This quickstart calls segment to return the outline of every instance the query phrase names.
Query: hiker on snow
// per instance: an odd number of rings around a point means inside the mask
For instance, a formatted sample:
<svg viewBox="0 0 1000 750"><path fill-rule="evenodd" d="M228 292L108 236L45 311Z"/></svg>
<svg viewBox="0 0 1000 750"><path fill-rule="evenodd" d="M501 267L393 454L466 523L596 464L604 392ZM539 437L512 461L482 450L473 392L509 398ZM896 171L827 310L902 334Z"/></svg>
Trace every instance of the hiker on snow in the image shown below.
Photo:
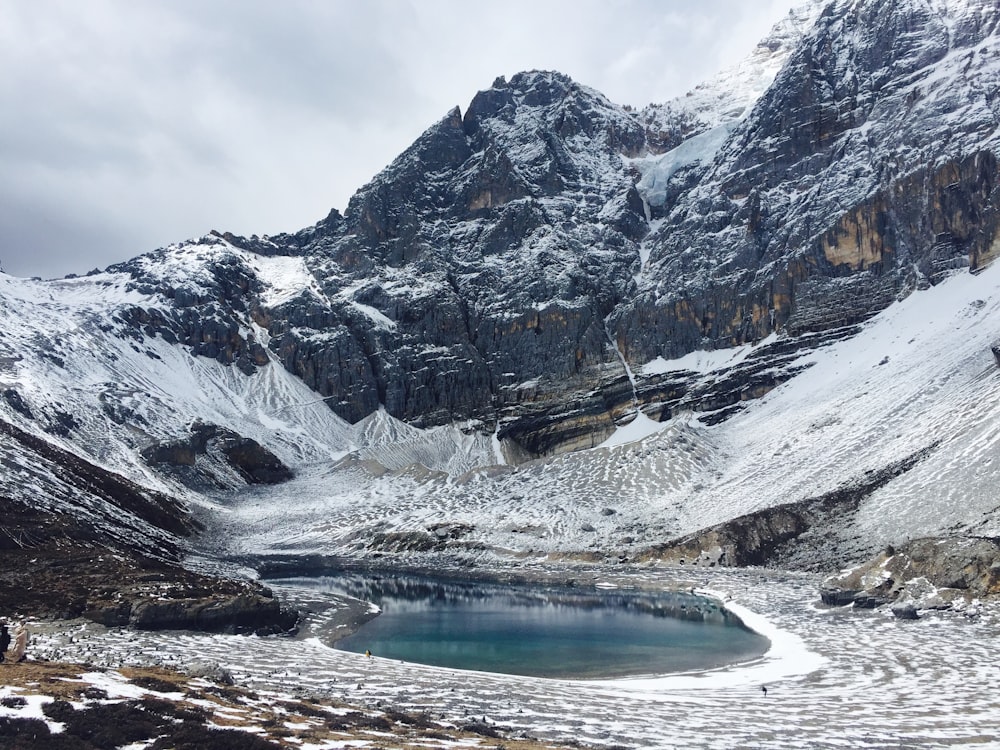
<svg viewBox="0 0 1000 750"><path fill-rule="evenodd" d="M27 631L23 623L18 626L14 636L14 647L11 652L11 657L13 661L18 662L24 661L27 643Z"/></svg>
<svg viewBox="0 0 1000 750"><path fill-rule="evenodd" d="M0 626L0 662L4 661L5 657L5 653L11 641L11 637L8 631L8 627L5 623Z"/></svg>

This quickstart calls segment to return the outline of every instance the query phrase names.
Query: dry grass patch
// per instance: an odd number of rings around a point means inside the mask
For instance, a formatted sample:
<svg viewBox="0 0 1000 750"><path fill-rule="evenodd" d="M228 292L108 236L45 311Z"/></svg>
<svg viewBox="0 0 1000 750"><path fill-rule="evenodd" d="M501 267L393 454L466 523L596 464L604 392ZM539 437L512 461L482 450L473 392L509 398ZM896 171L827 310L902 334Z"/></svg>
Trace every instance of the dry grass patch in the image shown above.
<svg viewBox="0 0 1000 750"><path fill-rule="evenodd" d="M400 711L392 708L367 710L326 699L264 696L238 686L220 685L161 667L136 667L108 670L93 665L30 661L18 664L0 663L0 684L14 689L0 703L12 712L26 705L25 695L42 695L53 699L42 708L48 720L64 725L64 732L53 734L44 721L13 716L0 717L0 747L15 747L19 750L110 750L132 743L147 743L149 750L184 750L209 747L221 750L282 750L301 746L302 742L334 748L346 741L365 741L375 747L411 750L460 745L487 750L553 750L564 745L507 737L509 729L489 724L450 725L436 721L425 713ZM84 674L107 673L108 683L119 681L155 693L136 698L121 698L84 678Z"/></svg>

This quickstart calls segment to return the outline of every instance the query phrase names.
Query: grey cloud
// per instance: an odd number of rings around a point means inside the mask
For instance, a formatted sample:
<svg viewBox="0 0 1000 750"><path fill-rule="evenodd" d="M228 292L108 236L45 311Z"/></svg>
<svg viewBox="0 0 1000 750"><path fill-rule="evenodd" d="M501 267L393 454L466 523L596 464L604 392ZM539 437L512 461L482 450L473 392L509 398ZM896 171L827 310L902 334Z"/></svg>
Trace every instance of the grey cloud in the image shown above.
<svg viewBox="0 0 1000 750"><path fill-rule="evenodd" d="M190 29L190 36L172 52L172 63L180 67L193 65L199 75L210 77L213 89L257 102L261 108L287 106L356 118L378 117L385 112L386 95L405 105L409 92L405 82L405 62L383 32L390 22L397 23L395 2L340 3L311 2L251 3L229 0L225 2L185 2L168 4Z"/></svg>
<svg viewBox="0 0 1000 750"><path fill-rule="evenodd" d="M774 18L762 22L761 4L730 0L662 3L658 0L547 2L511 0L502 4L470 4L454 0L289 0L279 3L260 0L149 0L139 3L116 0L0 0L0 177L0 257L8 273L54 275L84 271L216 228L248 234L295 230L322 218L332 206L343 208L350 195L454 105L464 107L497 76L532 68L558 69L624 103L639 105L676 95L745 54Z"/></svg>
<svg viewBox="0 0 1000 750"><path fill-rule="evenodd" d="M110 225L72 205L67 206L61 197L50 201L11 193L4 186L0 191L0 266L6 273L18 276L62 277L69 273L83 274L95 268L103 268L137 253L145 234L133 232L119 224Z"/></svg>

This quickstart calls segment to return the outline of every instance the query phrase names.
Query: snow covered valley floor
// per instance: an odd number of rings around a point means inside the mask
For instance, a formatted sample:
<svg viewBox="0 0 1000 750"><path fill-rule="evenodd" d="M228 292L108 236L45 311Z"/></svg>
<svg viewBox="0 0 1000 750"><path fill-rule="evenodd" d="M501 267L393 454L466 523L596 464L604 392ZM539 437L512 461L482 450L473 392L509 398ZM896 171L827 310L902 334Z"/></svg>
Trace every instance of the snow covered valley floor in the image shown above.
<svg viewBox="0 0 1000 750"><path fill-rule="evenodd" d="M89 623L37 631L31 656L106 665L157 664L183 669L195 664L216 663L231 673L239 687L296 698L311 696L338 700L365 710L421 712L458 726L474 721L501 728L502 737L528 736L559 744L577 742L586 746L737 748L908 748L1000 745L1000 696L995 689L1000 673L994 654L1000 633L1000 606L990 602L966 613L928 613L916 621L898 621L888 613L819 606L815 576L756 570L694 570L566 566L559 573L574 572L604 584L661 588L689 585L715 593L774 645L767 655L751 663L718 670L661 677L589 682L547 680L441 669L337 651L323 644L318 635L346 605L335 600L331 609L317 606L298 637L251 637L107 630ZM316 594L290 590L282 593L300 604Z"/></svg>

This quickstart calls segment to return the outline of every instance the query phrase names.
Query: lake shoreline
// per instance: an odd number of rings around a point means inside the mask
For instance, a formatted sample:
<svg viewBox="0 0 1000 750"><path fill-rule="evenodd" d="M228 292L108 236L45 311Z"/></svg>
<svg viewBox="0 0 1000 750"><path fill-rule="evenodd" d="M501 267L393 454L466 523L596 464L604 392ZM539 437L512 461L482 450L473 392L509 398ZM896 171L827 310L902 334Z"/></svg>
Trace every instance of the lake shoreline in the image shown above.
<svg viewBox="0 0 1000 750"><path fill-rule="evenodd" d="M306 588L312 596L331 595L341 607L338 612L329 612L314 632L325 644L357 653L371 652L392 658L448 668L563 679L625 679L653 673L671 674L720 668L758 658L772 649L770 640L749 627L711 592L671 587L624 588L606 580L567 586L564 580L533 582L468 581L459 577L379 571L354 572L270 580L270 584L290 596L302 597ZM379 608L384 612L372 621Z"/></svg>
<svg viewBox="0 0 1000 750"><path fill-rule="evenodd" d="M486 718L507 737L529 736L558 745L570 738L584 746L732 748L765 746L793 750L809 747L912 747L999 741L1000 701L989 688L996 680L995 645L1000 634L1000 604L985 602L976 618L938 611L913 622L898 621L888 612L820 605L817 575L758 569L668 570L660 565L625 571L616 566L582 571L560 566L552 575L625 588L675 589L683 575L686 586L715 594L759 628L755 615L786 636L773 639L772 653L759 660L719 670L644 680L578 681L529 678L429 667L331 649L316 638L311 614L297 636L229 636L201 633L116 631L85 623L61 623L56 634L33 631L28 657L90 662L114 669L122 666L158 664L185 671L195 664L223 664L238 685L259 693L337 700L370 712L381 706L411 713L426 713L458 727ZM796 646L823 659L805 662Z"/></svg>

